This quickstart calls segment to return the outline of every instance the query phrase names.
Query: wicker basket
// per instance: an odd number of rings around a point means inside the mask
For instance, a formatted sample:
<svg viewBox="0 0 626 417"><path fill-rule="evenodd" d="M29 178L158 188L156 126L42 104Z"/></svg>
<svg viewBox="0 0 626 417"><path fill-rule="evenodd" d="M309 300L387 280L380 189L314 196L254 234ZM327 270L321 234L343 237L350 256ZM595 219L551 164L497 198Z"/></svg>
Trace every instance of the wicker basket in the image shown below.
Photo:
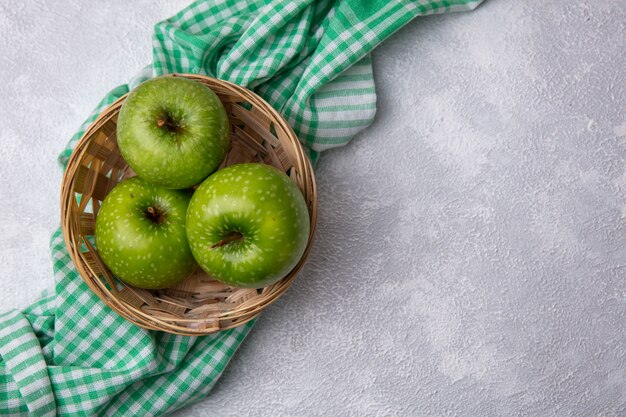
<svg viewBox="0 0 626 417"><path fill-rule="evenodd" d="M63 235L70 255L84 281L106 304L125 318L141 327L184 335L202 335L237 326L251 320L286 291L303 265L309 253L316 225L317 211L317 195L313 170L294 132L278 112L257 95L235 84L199 75L177 74L208 86L218 95L225 107L230 119L231 147L221 167L243 162L256 162L270 164L286 172L302 191L309 209L311 227L307 247L301 260L287 276L277 283L259 290L230 287L214 280L199 269L193 275L177 286L162 290L143 290L121 283L105 266L92 243L98 209L107 194L120 180L135 175L122 158L116 143L116 125L118 113L126 96L120 98L104 111L86 131L73 152L63 179L61 194L61 210Z"/></svg>

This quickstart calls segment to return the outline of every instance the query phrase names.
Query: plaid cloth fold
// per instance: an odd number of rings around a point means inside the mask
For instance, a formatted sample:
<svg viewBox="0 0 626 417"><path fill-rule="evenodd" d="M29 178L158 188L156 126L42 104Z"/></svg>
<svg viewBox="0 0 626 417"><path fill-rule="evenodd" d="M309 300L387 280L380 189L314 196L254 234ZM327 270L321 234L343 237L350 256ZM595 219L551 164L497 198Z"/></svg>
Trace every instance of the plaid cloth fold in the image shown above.
<svg viewBox="0 0 626 417"><path fill-rule="evenodd" d="M344 144L373 121L376 108L376 98L369 54L375 46L416 16L474 9L482 0L399 1L377 0L327 1L278 1L216 0L196 2L173 17L156 25L153 37L153 63L127 84L117 87L106 96L70 141L59 157L60 163L65 166L74 146L86 128L106 106L149 77L174 72L199 73L231 81L254 90L282 113L292 125L314 161L320 151ZM70 259L59 229L52 237L51 245L56 287L23 311L12 310L0 316L0 414L41 416L72 415L162 415L204 398L211 389L254 323L206 337L185 337L144 330L131 324L112 311L91 292L79 276Z"/></svg>

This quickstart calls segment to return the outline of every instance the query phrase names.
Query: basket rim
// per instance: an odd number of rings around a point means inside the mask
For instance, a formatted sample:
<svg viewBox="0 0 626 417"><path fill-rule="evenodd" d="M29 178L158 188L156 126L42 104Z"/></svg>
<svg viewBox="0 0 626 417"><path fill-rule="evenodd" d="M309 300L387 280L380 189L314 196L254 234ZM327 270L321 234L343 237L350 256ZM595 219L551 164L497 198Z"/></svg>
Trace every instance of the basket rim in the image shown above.
<svg viewBox="0 0 626 417"><path fill-rule="evenodd" d="M253 98L255 106L270 116L273 123L279 124L294 145L295 157L294 166L299 164L302 169L298 170L304 185L309 187L311 195L309 207L310 230L305 250L297 264L283 279L268 287L272 289L267 297L258 299L242 308L237 308L203 319L171 319L172 322L195 322L199 324L232 319L233 323L222 326L195 329L174 324L163 318L157 320L148 313L137 308L131 310L128 305L118 298L104 285L97 285L94 280L102 281L83 259L82 253L76 247L81 243L72 239L77 236L85 240L71 214L72 204L76 202L73 190L80 164L87 153L88 146L93 135L106 123L115 117L130 92L125 94L106 107L88 127L77 142L68 160L61 184L61 225L64 241L71 259L78 271L81 278L96 295L108 306L130 322L143 328L190 336L206 335L240 326L255 318L266 308L272 304L285 293L308 259L314 239L317 224L318 204L316 179L311 162L293 129L281 114L265 100L252 91L231 82L197 74L172 73L163 76L182 77L217 84L221 87L242 98L241 102L251 102L245 98Z"/></svg>

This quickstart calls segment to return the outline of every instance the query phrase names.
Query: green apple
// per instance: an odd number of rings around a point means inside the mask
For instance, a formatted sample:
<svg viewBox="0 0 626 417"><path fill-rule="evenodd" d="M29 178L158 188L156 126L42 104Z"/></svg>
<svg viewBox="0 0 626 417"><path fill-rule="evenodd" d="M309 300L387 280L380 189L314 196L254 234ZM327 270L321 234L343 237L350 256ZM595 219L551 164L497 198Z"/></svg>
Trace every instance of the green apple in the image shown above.
<svg viewBox="0 0 626 417"><path fill-rule="evenodd" d="M136 173L144 179L167 188L176 189L187 188L199 183L217 169L226 154L229 144L228 118L225 109L216 94L204 85L192 80L180 77L164 76L144 82L129 94L120 111L117 124L117 139L120 151L125 160Z"/></svg>
<svg viewBox="0 0 626 417"><path fill-rule="evenodd" d="M98 252L109 269L121 280L136 287L148 289L157 289L174 285L189 276L198 267L188 245L185 223L186 212L191 196L190 192L163 188L148 182L138 177L134 177L117 184L108 194L102 204L96 219L95 235Z"/></svg>
<svg viewBox="0 0 626 417"><path fill-rule="evenodd" d="M192 197L187 214L187 226L188 238L193 255L203 269L216 279L230 285L239 287L260 288L276 282L287 275L299 261L306 248L310 230L309 213L303 196L295 183L279 170L265 164L249 163L229 166L213 174L201 184Z"/></svg>

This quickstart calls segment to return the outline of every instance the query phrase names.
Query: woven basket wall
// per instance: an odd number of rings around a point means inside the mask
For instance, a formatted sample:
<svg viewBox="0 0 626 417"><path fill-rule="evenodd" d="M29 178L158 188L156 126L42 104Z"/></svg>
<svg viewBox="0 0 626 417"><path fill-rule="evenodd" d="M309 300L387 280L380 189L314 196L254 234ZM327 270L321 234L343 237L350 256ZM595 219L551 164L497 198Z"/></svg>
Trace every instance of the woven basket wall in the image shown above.
<svg viewBox="0 0 626 417"><path fill-rule="evenodd" d="M303 265L310 251L317 220L317 198L314 174L310 163L293 131L279 113L253 92L228 82L197 75L175 74L207 85L219 96L230 118L231 148L221 167L244 162L256 162L272 165L287 173L301 190L309 209L311 229L307 247L301 260L287 276L277 283L259 290L234 288L214 280L199 269L189 278L177 286L162 290L143 290L125 284L112 275L102 261L93 243L96 216L101 203L109 191L121 180L134 175L120 154L116 140L116 126L118 113L126 97L122 97L105 110L86 131L74 150L64 175L61 193L62 230L69 253L83 280L107 305L131 322L145 328L185 335L202 335L237 326L251 320L286 291Z"/></svg>

